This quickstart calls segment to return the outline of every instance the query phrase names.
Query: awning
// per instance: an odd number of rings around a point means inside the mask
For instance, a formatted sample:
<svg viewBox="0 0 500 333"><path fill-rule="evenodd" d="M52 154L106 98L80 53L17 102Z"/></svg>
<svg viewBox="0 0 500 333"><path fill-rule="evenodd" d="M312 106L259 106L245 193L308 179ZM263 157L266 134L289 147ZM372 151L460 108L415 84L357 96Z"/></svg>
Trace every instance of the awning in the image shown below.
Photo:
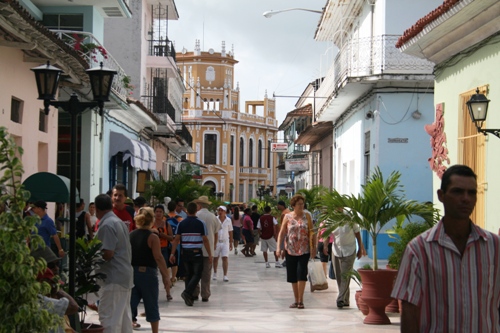
<svg viewBox="0 0 500 333"><path fill-rule="evenodd" d="M110 132L110 145L109 156L110 158L120 152L123 152L123 162L129 159L132 167L142 170L156 170L156 154L152 147L143 142L131 139L122 134L114 132Z"/></svg>
<svg viewBox="0 0 500 333"><path fill-rule="evenodd" d="M42 200L48 202L53 202L70 203L70 180L66 177L47 172L39 172L28 177L23 183L25 190L30 191L31 195L28 201L30 202L34 202L38 200ZM79 193L77 188L76 191L76 202L79 202Z"/></svg>
<svg viewBox="0 0 500 333"><path fill-rule="evenodd" d="M314 123L306 128L304 131L302 131L294 143L304 145L313 145L319 142L325 138L329 135L333 133L333 124L330 120L325 122L320 122Z"/></svg>

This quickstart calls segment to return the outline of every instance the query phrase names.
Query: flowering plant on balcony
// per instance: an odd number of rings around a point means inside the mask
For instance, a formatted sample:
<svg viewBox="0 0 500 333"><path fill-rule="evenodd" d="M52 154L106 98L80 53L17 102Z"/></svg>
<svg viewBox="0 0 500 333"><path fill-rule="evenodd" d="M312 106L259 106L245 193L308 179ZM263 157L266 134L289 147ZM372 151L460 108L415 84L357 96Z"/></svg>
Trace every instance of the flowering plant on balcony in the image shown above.
<svg viewBox="0 0 500 333"><path fill-rule="evenodd" d="M130 76L126 75L124 77L123 75L122 82L123 86L127 91L128 94L131 95L133 94L133 89L134 91L135 86L131 84L131 80Z"/></svg>
<svg viewBox="0 0 500 333"><path fill-rule="evenodd" d="M81 37L77 34L72 34L75 41L73 47L75 50L80 52L86 56L90 57L94 62L98 63L100 61L97 57L98 54L101 54L104 59L108 59L108 54L104 47L101 46L92 42L84 43L85 37Z"/></svg>

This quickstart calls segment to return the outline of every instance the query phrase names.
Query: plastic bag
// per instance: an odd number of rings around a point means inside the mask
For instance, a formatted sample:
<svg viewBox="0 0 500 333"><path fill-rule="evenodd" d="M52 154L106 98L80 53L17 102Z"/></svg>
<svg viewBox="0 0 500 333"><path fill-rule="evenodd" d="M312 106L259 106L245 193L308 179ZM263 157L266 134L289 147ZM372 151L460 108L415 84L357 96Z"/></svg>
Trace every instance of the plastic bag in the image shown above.
<svg viewBox="0 0 500 333"><path fill-rule="evenodd" d="M319 261L310 260L308 264L308 273L309 275L310 289L312 293L316 290L323 290L328 289L328 283L325 275L323 270L322 263Z"/></svg>

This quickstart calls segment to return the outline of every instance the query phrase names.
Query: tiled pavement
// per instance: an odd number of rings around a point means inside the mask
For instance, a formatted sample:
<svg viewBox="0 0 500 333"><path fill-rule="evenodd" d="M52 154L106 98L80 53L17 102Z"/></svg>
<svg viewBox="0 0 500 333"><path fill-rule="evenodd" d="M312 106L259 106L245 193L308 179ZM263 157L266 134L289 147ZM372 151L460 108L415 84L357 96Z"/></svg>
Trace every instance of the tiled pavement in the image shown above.
<svg viewBox="0 0 500 333"><path fill-rule="evenodd" d="M275 268L273 261L270 268L266 268L260 250L254 258L232 253L229 256L229 282L222 282L221 260L219 260L219 275L217 281L212 281L211 289L212 293L209 302L196 301L193 307L187 307L180 296L183 289L183 281L177 282L172 289L173 300L167 303L164 292L160 298L160 332L333 332L338 330L343 333L353 332L378 333L399 331L400 314L388 314L393 325L374 326L362 324L364 317L355 304L354 295L357 285L351 281L351 307L339 310L336 306L337 287L335 281L328 279L329 285L328 290L311 292L307 283L304 299L305 309L288 309L289 304L293 302L293 293L290 285L286 281L286 273L284 268ZM136 332L150 332L150 326L142 316L137 319L141 326ZM97 314L89 310L87 322L99 323ZM360 267L370 259L366 258L356 262L356 267ZM138 312L143 311L142 302Z"/></svg>

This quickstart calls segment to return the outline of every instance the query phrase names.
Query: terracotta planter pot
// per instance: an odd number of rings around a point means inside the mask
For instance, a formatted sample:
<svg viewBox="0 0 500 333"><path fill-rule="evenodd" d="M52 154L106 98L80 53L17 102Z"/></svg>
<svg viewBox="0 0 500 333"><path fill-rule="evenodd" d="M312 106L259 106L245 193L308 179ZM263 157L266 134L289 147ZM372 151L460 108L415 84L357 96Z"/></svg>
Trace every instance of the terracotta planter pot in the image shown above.
<svg viewBox="0 0 500 333"><path fill-rule="evenodd" d="M362 293L362 290L357 290L355 294L355 300L358 308L363 314L364 315L368 315L369 311L369 309L368 307L361 297Z"/></svg>
<svg viewBox="0 0 500 333"><path fill-rule="evenodd" d="M386 306L385 311L387 313L400 313L398 300L393 298L394 299L391 299L390 303Z"/></svg>
<svg viewBox="0 0 500 333"><path fill-rule="evenodd" d="M386 306L385 311L387 313L400 313L400 306L397 299L391 299L391 302ZM393 269L388 266L390 265L386 265L387 270L388 269Z"/></svg>
<svg viewBox="0 0 500 333"><path fill-rule="evenodd" d="M81 332L84 333L100 333L104 332L104 330L103 326L96 324L92 324L84 323L82 326Z"/></svg>
<svg viewBox="0 0 500 333"><path fill-rule="evenodd" d="M369 313L364 320L365 324L381 325L392 324L385 312L385 307L390 303L392 299L390 296L397 273L397 270L381 269L375 271L364 269L359 269L358 272L360 273L363 284L363 291L361 297L369 308Z"/></svg>

